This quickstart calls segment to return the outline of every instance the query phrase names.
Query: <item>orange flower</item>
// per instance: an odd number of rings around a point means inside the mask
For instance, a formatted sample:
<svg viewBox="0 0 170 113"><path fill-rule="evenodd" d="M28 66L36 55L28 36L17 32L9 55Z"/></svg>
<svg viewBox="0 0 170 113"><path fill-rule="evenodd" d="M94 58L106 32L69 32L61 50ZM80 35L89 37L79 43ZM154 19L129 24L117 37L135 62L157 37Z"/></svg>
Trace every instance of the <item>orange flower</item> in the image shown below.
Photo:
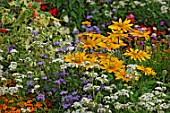
<svg viewBox="0 0 170 113"><path fill-rule="evenodd" d="M0 104L0 108L3 110L6 110L7 108L8 107L4 104Z"/></svg>
<svg viewBox="0 0 170 113"><path fill-rule="evenodd" d="M8 98L4 97L3 98L4 102L8 102Z"/></svg>
<svg viewBox="0 0 170 113"><path fill-rule="evenodd" d="M45 111L50 110L46 107L44 107L44 109Z"/></svg>
<svg viewBox="0 0 170 113"><path fill-rule="evenodd" d="M23 103L17 103L17 106L22 107L24 107Z"/></svg>
<svg viewBox="0 0 170 113"><path fill-rule="evenodd" d="M28 107L29 112L31 112L35 111L33 107Z"/></svg>
<svg viewBox="0 0 170 113"><path fill-rule="evenodd" d="M21 111L22 110L18 109L14 112L17 113L21 113Z"/></svg>
<svg viewBox="0 0 170 113"><path fill-rule="evenodd" d="M13 103L14 102L13 98L12 100L9 100L8 103Z"/></svg>
<svg viewBox="0 0 170 113"><path fill-rule="evenodd" d="M34 105L32 104L31 104L24 102L24 106L31 107Z"/></svg>
<svg viewBox="0 0 170 113"><path fill-rule="evenodd" d="M32 3L28 3L27 5L28 7L32 7Z"/></svg>
<svg viewBox="0 0 170 113"><path fill-rule="evenodd" d="M27 103L29 103L34 102L32 100L28 100Z"/></svg>
<svg viewBox="0 0 170 113"><path fill-rule="evenodd" d="M11 110L8 112L6 113L15 113L15 111Z"/></svg>
<svg viewBox="0 0 170 113"><path fill-rule="evenodd" d="M8 106L8 108L11 110L9 111L14 111L16 108L12 106Z"/></svg>
<svg viewBox="0 0 170 113"><path fill-rule="evenodd" d="M41 102L37 102L34 106L34 107L38 108L42 106L42 103Z"/></svg>

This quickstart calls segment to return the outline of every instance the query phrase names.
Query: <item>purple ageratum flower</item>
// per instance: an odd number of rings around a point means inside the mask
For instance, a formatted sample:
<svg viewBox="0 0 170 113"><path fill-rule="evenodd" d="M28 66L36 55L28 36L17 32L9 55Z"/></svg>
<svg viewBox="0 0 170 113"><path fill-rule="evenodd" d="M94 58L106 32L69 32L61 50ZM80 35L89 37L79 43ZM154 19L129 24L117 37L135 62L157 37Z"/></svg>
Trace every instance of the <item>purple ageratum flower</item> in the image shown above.
<svg viewBox="0 0 170 113"><path fill-rule="evenodd" d="M47 76L43 76L45 77L42 77L42 80L47 80Z"/></svg>
<svg viewBox="0 0 170 113"><path fill-rule="evenodd" d="M88 95L87 98L90 99L93 97L90 95Z"/></svg>
<svg viewBox="0 0 170 113"><path fill-rule="evenodd" d="M101 32L99 27L95 26L93 26L94 30L98 33L100 34Z"/></svg>
<svg viewBox="0 0 170 113"><path fill-rule="evenodd" d="M60 76L68 75L68 72L64 71L59 71L58 74Z"/></svg>
<svg viewBox="0 0 170 113"><path fill-rule="evenodd" d="M84 78L80 78L81 81L85 79Z"/></svg>
<svg viewBox="0 0 170 113"><path fill-rule="evenodd" d="M112 9L112 12L116 12L117 10L116 9Z"/></svg>
<svg viewBox="0 0 170 113"><path fill-rule="evenodd" d="M2 22L0 22L0 27L2 27Z"/></svg>
<svg viewBox="0 0 170 113"><path fill-rule="evenodd" d="M86 29L86 26L84 25L82 25L81 28Z"/></svg>
<svg viewBox="0 0 170 113"><path fill-rule="evenodd" d="M74 97L72 98L77 101L80 100L80 96L78 95L77 95Z"/></svg>
<svg viewBox="0 0 170 113"><path fill-rule="evenodd" d="M13 48L14 47L10 46L6 48L7 51L11 51Z"/></svg>
<svg viewBox="0 0 170 113"><path fill-rule="evenodd" d="M7 75L9 73L7 72L2 72L2 75Z"/></svg>
<svg viewBox="0 0 170 113"><path fill-rule="evenodd" d="M70 95L65 98L65 102L69 103L73 103L73 97L74 96Z"/></svg>
<svg viewBox="0 0 170 113"><path fill-rule="evenodd" d="M33 81L27 81L27 86L31 86L35 84L35 82Z"/></svg>
<svg viewBox="0 0 170 113"><path fill-rule="evenodd" d="M95 9L95 10L92 11L92 14L94 14L98 12L99 11Z"/></svg>
<svg viewBox="0 0 170 113"><path fill-rule="evenodd" d="M30 75L28 75L27 78L32 78L32 76Z"/></svg>
<svg viewBox="0 0 170 113"><path fill-rule="evenodd" d="M66 103L62 105L63 109L66 109L70 106L72 105L70 103L66 104Z"/></svg>
<svg viewBox="0 0 170 113"><path fill-rule="evenodd" d="M164 21L160 21L160 25L163 26L164 25Z"/></svg>
<svg viewBox="0 0 170 113"><path fill-rule="evenodd" d="M152 37L156 40L158 40L158 37L156 36Z"/></svg>
<svg viewBox="0 0 170 113"><path fill-rule="evenodd" d="M66 84L65 80L61 78L59 78L59 79L54 81L54 83L56 83L60 85L62 84Z"/></svg>
<svg viewBox="0 0 170 113"><path fill-rule="evenodd" d="M48 95L51 96L52 94L52 92L48 92Z"/></svg>
<svg viewBox="0 0 170 113"><path fill-rule="evenodd" d="M107 50L108 49L104 48L103 47L102 52L106 53L104 52L107 52Z"/></svg>
<svg viewBox="0 0 170 113"><path fill-rule="evenodd" d="M44 55L44 58L49 58L49 56L48 55Z"/></svg>
<svg viewBox="0 0 170 113"><path fill-rule="evenodd" d="M99 34L102 32L99 30L95 31Z"/></svg>
<svg viewBox="0 0 170 113"><path fill-rule="evenodd" d="M59 48L59 52L64 52L67 51L63 48Z"/></svg>
<svg viewBox="0 0 170 113"><path fill-rule="evenodd" d="M87 15L86 19L90 19L94 16L91 15Z"/></svg>
<svg viewBox="0 0 170 113"><path fill-rule="evenodd" d="M112 18L115 20L117 20L117 17L115 16Z"/></svg>
<svg viewBox="0 0 170 113"><path fill-rule="evenodd" d="M86 31L90 33L91 32L94 30L93 27L89 27L91 28L86 28Z"/></svg>
<svg viewBox="0 0 170 113"><path fill-rule="evenodd" d="M140 43L143 47L145 45L144 42L145 41L140 41Z"/></svg>
<svg viewBox="0 0 170 113"><path fill-rule="evenodd" d="M54 83L56 83L60 85L61 83L62 82L58 79L59 80L55 80Z"/></svg>
<svg viewBox="0 0 170 113"><path fill-rule="evenodd" d="M26 92L31 93L33 88L30 88L26 90L28 91Z"/></svg>
<svg viewBox="0 0 170 113"><path fill-rule="evenodd" d="M78 34L80 32L78 30L74 30L73 29L72 34Z"/></svg>
<svg viewBox="0 0 170 113"><path fill-rule="evenodd" d="M44 64L44 62L38 62L38 66L39 64L40 66Z"/></svg>
<svg viewBox="0 0 170 113"><path fill-rule="evenodd" d="M34 42L35 41L38 40L36 38L32 38Z"/></svg>
<svg viewBox="0 0 170 113"><path fill-rule="evenodd" d="M44 102L45 98L45 95L41 93L36 97L37 100L41 100L41 98Z"/></svg>
<svg viewBox="0 0 170 113"><path fill-rule="evenodd" d="M59 45L61 43L57 41L52 44L54 45Z"/></svg>
<svg viewBox="0 0 170 113"><path fill-rule="evenodd" d="M130 18L134 18L134 15L132 13L128 16L130 16Z"/></svg>
<svg viewBox="0 0 170 113"><path fill-rule="evenodd" d="M101 25L104 29L105 28L105 24L104 23Z"/></svg>
<svg viewBox="0 0 170 113"><path fill-rule="evenodd" d="M110 3L112 1L110 0L106 0L106 3Z"/></svg>
<svg viewBox="0 0 170 113"><path fill-rule="evenodd" d="M76 90L74 93L73 91L71 95L76 95L77 94Z"/></svg>
<svg viewBox="0 0 170 113"><path fill-rule="evenodd" d="M33 34L34 36L38 36L38 32L35 30L34 30L30 33Z"/></svg>
<svg viewBox="0 0 170 113"><path fill-rule="evenodd" d="M73 74L72 76L77 76L77 74Z"/></svg>
<svg viewBox="0 0 170 113"><path fill-rule="evenodd" d="M60 95L64 95L68 93L68 91L62 91L61 90Z"/></svg>
<svg viewBox="0 0 170 113"><path fill-rule="evenodd" d="M49 86L45 86L44 89L48 90L49 88Z"/></svg>
<svg viewBox="0 0 170 113"><path fill-rule="evenodd" d="M55 93L57 90L57 88L52 88L53 93Z"/></svg>

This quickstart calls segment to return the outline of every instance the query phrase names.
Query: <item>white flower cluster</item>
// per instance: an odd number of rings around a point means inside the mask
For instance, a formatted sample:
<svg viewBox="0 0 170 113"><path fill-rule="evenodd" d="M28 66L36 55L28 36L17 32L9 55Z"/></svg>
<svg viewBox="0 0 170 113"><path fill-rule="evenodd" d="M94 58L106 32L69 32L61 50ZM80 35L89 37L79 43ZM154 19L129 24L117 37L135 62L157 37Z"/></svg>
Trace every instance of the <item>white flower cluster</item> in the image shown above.
<svg viewBox="0 0 170 113"><path fill-rule="evenodd" d="M0 55L0 61L3 60L3 56L2 58L1 54ZM0 53L3 53L2 52L4 51L0 49Z"/></svg>
<svg viewBox="0 0 170 113"><path fill-rule="evenodd" d="M108 76L104 74L102 74L100 78L100 76L95 78L95 80L102 82L100 83L103 84L110 82L108 80Z"/></svg>
<svg viewBox="0 0 170 113"><path fill-rule="evenodd" d="M164 13L168 13L169 11L169 10L168 6L169 8L168 3L170 1L166 0L156 0L150 1L152 0L138 1L136 0L132 1L126 0L122 0L118 2L113 1L115 2L112 2L111 7L113 8L117 8L118 9L126 7L127 5L132 7L133 8L146 7L144 6L149 5L153 6L154 3L159 3L161 8L160 9L161 12Z"/></svg>
<svg viewBox="0 0 170 113"><path fill-rule="evenodd" d="M138 79L141 74L136 71L137 67L137 65L135 64L131 64L127 65L126 73L127 71L126 77L132 79L132 78L137 79ZM131 77L131 75L132 75L132 76Z"/></svg>
<svg viewBox="0 0 170 113"><path fill-rule="evenodd" d="M85 97L83 97L80 102L73 102L75 103L71 106L77 109L76 110L71 112L69 109L67 112L64 113L95 113L93 112L88 110L88 106L93 107L91 108L97 107L97 113L112 113L111 109L110 111L109 109L109 105L106 105L98 104L91 99L89 99Z"/></svg>
<svg viewBox="0 0 170 113"><path fill-rule="evenodd" d="M109 94L112 96L104 96L103 101L106 103L113 103L117 101L115 100L118 100L120 96L124 96L128 98L131 96L129 95L134 93L132 92L131 92L125 89L121 89L123 90L120 90L113 94ZM117 104L116 103L116 105L117 105Z"/></svg>
<svg viewBox="0 0 170 113"><path fill-rule="evenodd" d="M115 109L119 109L117 110L124 109L129 109L135 106L134 105L134 104L130 102L129 102L125 104L119 103L121 102L118 102L114 103L114 105Z"/></svg>
<svg viewBox="0 0 170 113"><path fill-rule="evenodd" d="M96 77L97 79L98 73L94 72L91 72L87 71L83 74L86 75L91 78L95 78Z"/></svg>
<svg viewBox="0 0 170 113"><path fill-rule="evenodd" d="M156 87L155 90L152 91L152 93L146 93L142 95L139 97L138 108L143 109L143 108L148 110L149 111L154 112L152 111L157 111L166 110L170 108L170 103L168 102L167 104L164 98L167 96L163 91L167 90L166 89L166 87Z"/></svg>
<svg viewBox="0 0 170 113"><path fill-rule="evenodd" d="M92 4L90 5L94 5L96 3L92 0L88 0L85 2Z"/></svg>
<svg viewBox="0 0 170 113"><path fill-rule="evenodd" d="M3 65L0 64L0 77L2 77L2 73L3 71L2 68L3 70Z"/></svg>
<svg viewBox="0 0 170 113"><path fill-rule="evenodd" d="M2 86L4 87L0 87L0 95L10 94L11 95L18 93L19 89L18 91L18 87L10 87Z"/></svg>
<svg viewBox="0 0 170 113"><path fill-rule="evenodd" d="M13 70L17 68L17 62L10 62L9 68L11 69L9 70Z"/></svg>

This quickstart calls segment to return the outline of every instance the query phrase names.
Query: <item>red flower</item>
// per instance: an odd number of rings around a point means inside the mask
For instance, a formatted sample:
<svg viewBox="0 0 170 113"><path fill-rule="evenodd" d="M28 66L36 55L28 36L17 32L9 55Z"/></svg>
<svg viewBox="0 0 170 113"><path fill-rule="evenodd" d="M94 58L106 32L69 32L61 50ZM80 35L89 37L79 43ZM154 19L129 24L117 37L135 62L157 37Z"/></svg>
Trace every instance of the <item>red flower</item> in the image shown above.
<svg viewBox="0 0 170 113"><path fill-rule="evenodd" d="M36 11L31 15L34 17L38 16L37 15L37 12Z"/></svg>
<svg viewBox="0 0 170 113"><path fill-rule="evenodd" d="M42 4L43 0L36 0L36 2L39 2L37 3Z"/></svg>
<svg viewBox="0 0 170 113"><path fill-rule="evenodd" d="M133 13L131 13L125 17L130 20L131 20L131 21L133 24L134 25L135 18L134 20L135 17Z"/></svg>
<svg viewBox="0 0 170 113"><path fill-rule="evenodd" d="M50 10L50 14L53 16L56 16L57 12L58 9L56 8L54 8Z"/></svg>
<svg viewBox="0 0 170 113"><path fill-rule="evenodd" d="M42 5L40 9L43 11L47 9L47 5Z"/></svg>
<svg viewBox="0 0 170 113"><path fill-rule="evenodd" d="M151 27L148 27L147 29L150 33L151 35L152 31Z"/></svg>
<svg viewBox="0 0 170 113"><path fill-rule="evenodd" d="M2 33L6 33L7 31L7 30L0 28L0 32Z"/></svg>
<svg viewBox="0 0 170 113"><path fill-rule="evenodd" d="M162 34L160 35L165 35L166 34L166 30L163 30L159 32L158 31L158 35Z"/></svg>

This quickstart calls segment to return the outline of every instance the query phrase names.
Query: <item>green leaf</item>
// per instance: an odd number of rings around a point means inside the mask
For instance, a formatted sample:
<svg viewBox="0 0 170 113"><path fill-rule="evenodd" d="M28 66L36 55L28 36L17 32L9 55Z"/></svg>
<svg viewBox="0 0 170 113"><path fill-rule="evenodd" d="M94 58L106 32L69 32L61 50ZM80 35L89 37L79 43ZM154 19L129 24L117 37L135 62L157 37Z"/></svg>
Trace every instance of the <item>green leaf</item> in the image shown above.
<svg viewBox="0 0 170 113"><path fill-rule="evenodd" d="M59 7L63 4L60 2L56 2L57 8L61 8Z"/></svg>
<svg viewBox="0 0 170 113"><path fill-rule="evenodd" d="M71 16L75 18L77 18L76 13L73 11L71 11Z"/></svg>
<svg viewBox="0 0 170 113"><path fill-rule="evenodd" d="M33 3L32 8L40 8L40 6L38 2L34 2L34 5Z"/></svg>

